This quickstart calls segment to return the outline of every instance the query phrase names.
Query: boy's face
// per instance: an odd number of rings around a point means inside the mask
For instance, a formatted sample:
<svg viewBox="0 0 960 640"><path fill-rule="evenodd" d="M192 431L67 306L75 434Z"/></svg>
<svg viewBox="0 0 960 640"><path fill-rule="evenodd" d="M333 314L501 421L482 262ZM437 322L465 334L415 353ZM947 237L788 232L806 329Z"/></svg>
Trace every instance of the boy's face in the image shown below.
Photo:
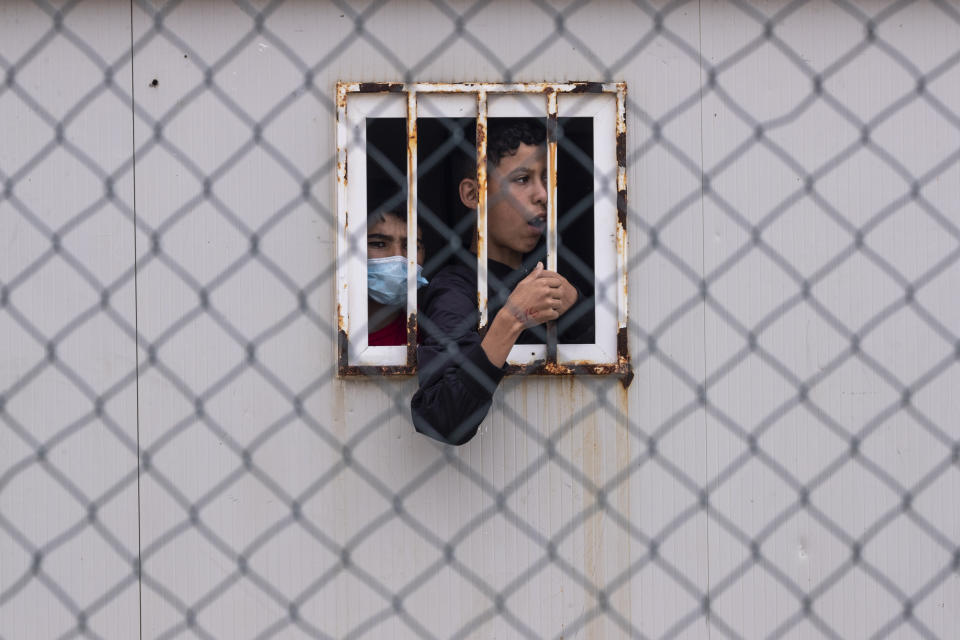
<svg viewBox="0 0 960 640"><path fill-rule="evenodd" d="M406 256L407 246L407 222L392 215L384 215L382 220L368 226L367 235L367 258L381 258L395 256ZM422 265L424 258L424 249L420 230L418 227L417 258L417 263Z"/></svg>
<svg viewBox="0 0 960 640"><path fill-rule="evenodd" d="M547 201L547 163L545 145L533 146L521 143L513 155L504 156L496 166L492 166L488 173L488 257L512 266L519 266L523 255L534 249L545 229Z"/></svg>

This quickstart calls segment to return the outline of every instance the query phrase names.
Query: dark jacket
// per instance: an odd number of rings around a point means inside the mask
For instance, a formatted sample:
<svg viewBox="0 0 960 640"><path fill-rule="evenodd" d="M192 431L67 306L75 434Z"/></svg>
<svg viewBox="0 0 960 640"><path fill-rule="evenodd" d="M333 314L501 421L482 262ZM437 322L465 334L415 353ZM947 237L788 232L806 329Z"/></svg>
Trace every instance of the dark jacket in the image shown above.
<svg viewBox="0 0 960 640"><path fill-rule="evenodd" d="M419 387L411 401L411 412L416 430L442 442L458 445L466 443L475 435L492 402L493 395L507 368L493 366L480 345L476 263L449 265L436 274L424 294L419 316L423 339L417 350ZM516 270L504 264L488 260L488 323L492 321L517 283L530 272L531 267L526 265ZM575 307L559 321L560 342L593 342L593 313ZM517 340L518 344L543 344L546 340L545 327L541 325L524 331ZM579 300L579 304L593 302Z"/></svg>

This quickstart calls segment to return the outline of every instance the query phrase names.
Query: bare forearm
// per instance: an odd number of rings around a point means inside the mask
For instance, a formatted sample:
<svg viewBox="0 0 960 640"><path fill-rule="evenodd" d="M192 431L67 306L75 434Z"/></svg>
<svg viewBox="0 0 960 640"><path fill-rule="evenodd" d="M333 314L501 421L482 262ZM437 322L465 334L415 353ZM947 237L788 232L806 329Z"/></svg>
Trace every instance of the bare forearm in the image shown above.
<svg viewBox="0 0 960 640"><path fill-rule="evenodd" d="M516 318L504 307L494 318L481 343L481 347L492 364L497 367L501 367L506 361L511 349L524 329L524 323Z"/></svg>

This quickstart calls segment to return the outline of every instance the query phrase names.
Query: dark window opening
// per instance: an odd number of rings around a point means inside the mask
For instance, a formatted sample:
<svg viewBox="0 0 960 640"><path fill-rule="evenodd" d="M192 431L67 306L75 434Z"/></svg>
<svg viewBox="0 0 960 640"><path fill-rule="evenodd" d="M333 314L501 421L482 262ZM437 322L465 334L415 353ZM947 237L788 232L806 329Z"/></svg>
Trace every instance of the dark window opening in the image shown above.
<svg viewBox="0 0 960 640"><path fill-rule="evenodd" d="M558 320L558 330L562 336L566 326L582 314L592 314L595 322L594 254L594 178L593 119L585 117L562 118L558 119L557 192L558 247L557 260L558 272L566 278L579 290L583 297L582 301ZM593 338L589 336L586 341L592 342Z"/></svg>
<svg viewBox="0 0 960 640"><path fill-rule="evenodd" d="M384 249L380 253L401 252L406 256L406 247L399 247L387 239L398 231L406 235L405 225L407 206L406 150L406 122L404 118L366 118L367 130L367 238L364 243L367 259L373 258L371 243L383 245ZM368 342L372 345L406 345L406 307L379 303L371 294L368 298ZM374 238L371 234L374 230L386 232L387 236Z"/></svg>
<svg viewBox="0 0 960 640"><path fill-rule="evenodd" d="M477 259L469 252L475 231L475 214L460 201L458 187L465 168L476 166L475 118L419 118L417 124L417 190L418 224L425 250L424 275L429 280L447 264ZM560 319L558 327L562 337L566 325L583 315L589 315L595 324L594 251L594 121L588 117L560 117L558 121L557 183L558 269L582 294L581 302ZM386 210L400 211L405 216L407 205L406 158L406 119L367 117L367 215ZM546 249L545 235L531 255L545 261ZM581 338L583 343L593 342L592 336ZM498 118L489 118L489 126L494 126Z"/></svg>

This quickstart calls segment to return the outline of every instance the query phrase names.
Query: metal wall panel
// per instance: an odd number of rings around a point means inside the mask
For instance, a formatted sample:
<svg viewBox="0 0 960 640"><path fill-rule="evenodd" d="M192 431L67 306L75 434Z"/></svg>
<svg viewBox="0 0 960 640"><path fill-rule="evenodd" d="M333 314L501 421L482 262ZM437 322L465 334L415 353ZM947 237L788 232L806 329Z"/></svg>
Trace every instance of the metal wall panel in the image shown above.
<svg viewBox="0 0 960 640"><path fill-rule="evenodd" d="M133 180L131 158L130 14L103 3L87 3L54 23L54 9L15 1L0 6L0 55L6 76L0 94L0 179L5 184L0 212L0 418L0 638L54 638L82 628L95 637L137 637L139 622L137 567L138 544L135 305L133 258Z"/></svg>
<svg viewBox="0 0 960 640"><path fill-rule="evenodd" d="M944 3L571 3L318 3L290 0L267 5L226 2L85 2L59 9L20 1L0 5L0 66L10 80L1 86L0 209L0 504L0 638L57 637L89 627L97 637L305 638L950 637L960 628L958 402L960 122L960 11ZM617 378L507 378L478 436L465 447L447 449L413 432L408 412L414 379L336 378L336 180L334 87L337 81L618 81L628 83L629 282L630 348L636 378L626 390Z"/></svg>

